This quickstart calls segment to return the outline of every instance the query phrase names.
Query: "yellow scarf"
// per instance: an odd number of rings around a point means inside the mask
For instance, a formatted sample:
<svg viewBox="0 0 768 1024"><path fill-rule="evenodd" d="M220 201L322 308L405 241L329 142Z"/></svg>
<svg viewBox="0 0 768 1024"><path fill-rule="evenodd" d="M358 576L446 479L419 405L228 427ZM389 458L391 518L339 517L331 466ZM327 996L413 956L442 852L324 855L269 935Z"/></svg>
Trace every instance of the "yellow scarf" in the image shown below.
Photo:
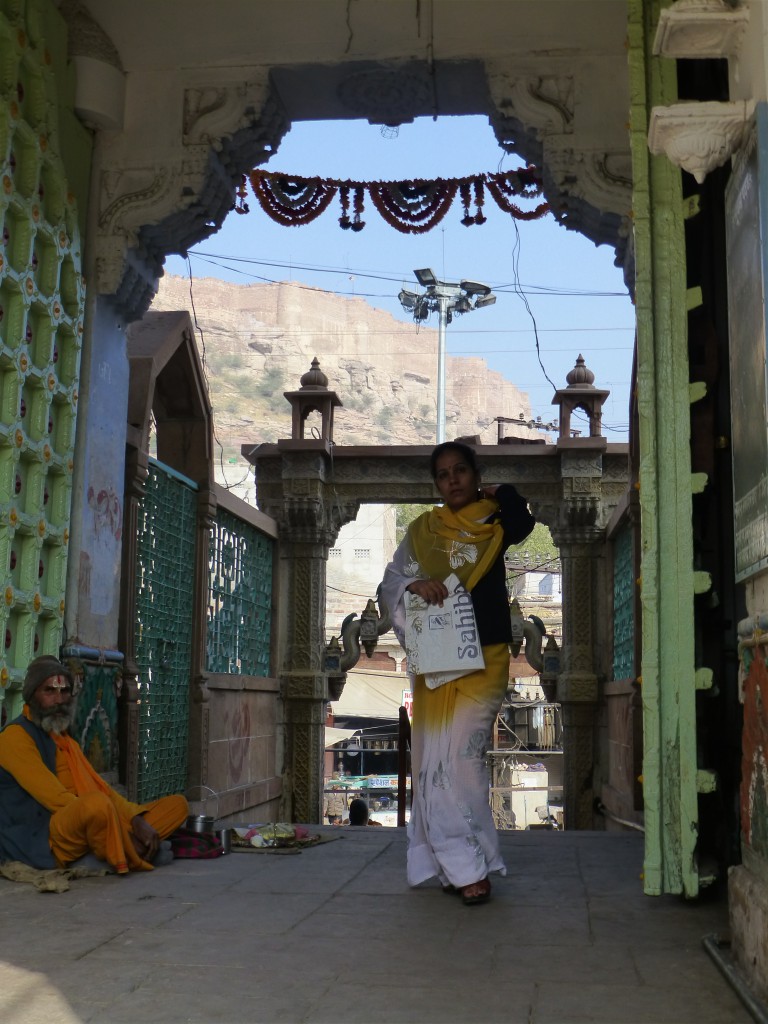
<svg viewBox="0 0 768 1024"><path fill-rule="evenodd" d="M444 579L454 572L468 591L485 575L498 557L503 541L503 528L501 524L483 521L498 511L499 506L495 500L484 498L464 507L458 512L453 512L446 506L436 507L416 519L409 528L409 538L411 549L420 567L422 574L429 578Z"/></svg>
<svg viewBox="0 0 768 1024"><path fill-rule="evenodd" d="M61 735L52 732L48 734L58 749L63 755L69 768L77 796L82 796L88 793L99 791L107 795L111 793L110 787L95 770L82 752L78 744L67 734ZM25 704L23 708L24 717L31 721L29 707Z"/></svg>

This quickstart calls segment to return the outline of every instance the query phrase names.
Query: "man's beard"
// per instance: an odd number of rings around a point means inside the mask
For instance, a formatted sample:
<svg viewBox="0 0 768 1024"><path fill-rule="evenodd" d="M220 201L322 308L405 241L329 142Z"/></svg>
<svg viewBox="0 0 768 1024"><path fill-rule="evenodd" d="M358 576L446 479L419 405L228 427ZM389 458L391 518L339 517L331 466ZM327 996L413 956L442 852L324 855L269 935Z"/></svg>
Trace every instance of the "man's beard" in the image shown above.
<svg viewBox="0 0 768 1024"><path fill-rule="evenodd" d="M31 698L28 703L30 711L30 717L32 721L46 732L61 735L67 731L74 718L75 704L74 698L66 705L59 705L54 709L43 710L37 701Z"/></svg>

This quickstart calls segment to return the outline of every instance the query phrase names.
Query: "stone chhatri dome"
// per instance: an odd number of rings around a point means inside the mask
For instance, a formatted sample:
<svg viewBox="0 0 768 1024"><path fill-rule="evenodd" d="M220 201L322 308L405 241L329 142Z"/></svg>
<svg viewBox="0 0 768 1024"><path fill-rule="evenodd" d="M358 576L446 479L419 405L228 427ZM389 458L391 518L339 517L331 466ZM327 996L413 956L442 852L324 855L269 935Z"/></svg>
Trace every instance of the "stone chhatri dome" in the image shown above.
<svg viewBox="0 0 768 1024"><path fill-rule="evenodd" d="M580 353L573 368L566 376L567 386L555 392L552 403L560 407L559 424L559 443L569 442L571 434L570 424L572 412L579 409L586 414L589 424L589 436L593 438L601 435L602 406L610 391L594 387L595 375L586 365L583 357ZM580 432L574 431L574 435Z"/></svg>
<svg viewBox="0 0 768 1024"><path fill-rule="evenodd" d="M583 357L580 353L576 361L574 368L566 375L566 379L568 387L591 387L594 385L595 375L586 365Z"/></svg>
<svg viewBox="0 0 768 1024"><path fill-rule="evenodd" d="M310 369L300 377L300 389L284 393L292 408L292 441L300 441L305 439L305 422L311 412L320 413L321 423L319 434L313 427L313 440L329 443L333 441L333 408L343 406L336 393L328 389L328 377L321 371L318 358L314 356Z"/></svg>
<svg viewBox="0 0 768 1024"><path fill-rule="evenodd" d="M311 364L311 368L300 377L300 388L302 391L311 390L326 390L328 385L328 378L322 371L317 357L314 357Z"/></svg>

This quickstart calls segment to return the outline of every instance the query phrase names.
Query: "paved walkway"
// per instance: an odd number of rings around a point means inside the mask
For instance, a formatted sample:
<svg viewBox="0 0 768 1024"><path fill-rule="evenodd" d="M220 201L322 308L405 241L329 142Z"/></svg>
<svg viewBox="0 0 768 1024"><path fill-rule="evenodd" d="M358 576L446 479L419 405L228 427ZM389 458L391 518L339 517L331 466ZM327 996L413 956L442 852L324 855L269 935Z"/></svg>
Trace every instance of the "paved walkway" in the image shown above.
<svg viewBox="0 0 768 1024"><path fill-rule="evenodd" d="M583 1021L610 1024L740 1024L752 1019L702 947L702 936L726 931L724 904L686 903L675 897L647 898L641 892L642 839L637 834L532 832L505 833L501 839L510 874L494 883L494 900L483 906L467 907L432 884L410 891L404 881L405 836L398 828L325 829L340 837L292 856L235 852L216 861L177 861L152 873L74 881L66 894L40 894L28 885L0 880L0 1020L8 1024L174 1024L178 1022L237 1024L400 1024L576 1024Z"/></svg>

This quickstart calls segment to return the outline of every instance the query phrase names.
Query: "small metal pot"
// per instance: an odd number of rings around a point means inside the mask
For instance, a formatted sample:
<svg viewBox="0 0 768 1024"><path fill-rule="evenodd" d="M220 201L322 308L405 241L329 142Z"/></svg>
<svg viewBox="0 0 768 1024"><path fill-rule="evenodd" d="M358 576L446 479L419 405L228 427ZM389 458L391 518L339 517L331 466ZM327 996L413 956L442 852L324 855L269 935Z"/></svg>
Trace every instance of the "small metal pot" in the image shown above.
<svg viewBox="0 0 768 1024"><path fill-rule="evenodd" d="M186 821L186 828L196 833L213 833L215 820L212 816L201 815L190 815Z"/></svg>

